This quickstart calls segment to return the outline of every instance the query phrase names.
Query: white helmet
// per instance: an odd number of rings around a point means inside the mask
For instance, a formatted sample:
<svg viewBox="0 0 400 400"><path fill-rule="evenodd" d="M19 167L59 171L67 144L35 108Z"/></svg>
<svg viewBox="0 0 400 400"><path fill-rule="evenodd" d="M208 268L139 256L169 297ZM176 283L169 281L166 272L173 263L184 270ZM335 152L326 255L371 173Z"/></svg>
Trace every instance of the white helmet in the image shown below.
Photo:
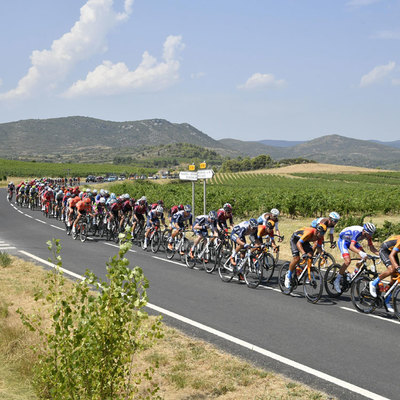
<svg viewBox="0 0 400 400"><path fill-rule="evenodd" d="M163 212L163 207L159 205L158 205L155 210L157 213L162 214Z"/></svg>
<svg viewBox="0 0 400 400"><path fill-rule="evenodd" d="M100 189L99 193L100 195L104 195L105 191L104 189Z"/></svg>
<svg viewBox="0 0 400 400"><path fill-rule="evenodd" d="M91 191L88 187L88 189L86 189L86 193L91 193Z"/></svg>
<svg viewBox="0 0 400 400"><path fill-rule="evenodd" d="M100 204L105 204L106 202L105 198L103 197L101 197L99 201Z"/></svg>
<svg viewBox="0 0 400 400"><path fill-rule="evenodd" d="M371 235L373 235L375 233L376 229L375 225L372 223L366 222L363 226L364 231Z"/></svg>
<svg viewBox="0 0 400 400"><path fill-rule="evenodd" d="M330 218L335 221L339 221L340 217L340 215L336 212L332 212L329 214L329 218Z"/></svg>
<svg viewBox="0 0 400 400"><path fill-rule="evenodd" d="M278 209L274 208L272 210L271 208L270 214L271 212L272 216L277 217L281 214L280 213Z"/></svg>
<svg viewBox="0 0 400 400"><path fill-rule="evenodd" d="M97 189L94 189L93 192L94 195L97 194Z"/></svg>
<svg viewBox="0 0 400 400"><path fill-rule="evenodd" d="M147 197L145 196L143 196L139 199L144 201L147 202Z"/></svg>

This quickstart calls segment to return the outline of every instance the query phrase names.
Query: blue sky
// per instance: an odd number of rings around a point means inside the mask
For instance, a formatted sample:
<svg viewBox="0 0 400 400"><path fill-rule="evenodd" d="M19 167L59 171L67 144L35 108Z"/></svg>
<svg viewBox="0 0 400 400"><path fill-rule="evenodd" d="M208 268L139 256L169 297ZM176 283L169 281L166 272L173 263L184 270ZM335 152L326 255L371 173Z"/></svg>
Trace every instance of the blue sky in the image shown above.
<svg viewBox="0 0 400 400"><path fill-rule="evenodd" d="M228 137L244 140L278 139L291 140L306 140L329 134L337 134L361 139L400 140L400 0L200 0L19 0L0 2L0 22L3 33L0 38L0 123L33 118L50 118L79 115L115 121L164 118L172 122L189 123L216 139Z"/></svg>

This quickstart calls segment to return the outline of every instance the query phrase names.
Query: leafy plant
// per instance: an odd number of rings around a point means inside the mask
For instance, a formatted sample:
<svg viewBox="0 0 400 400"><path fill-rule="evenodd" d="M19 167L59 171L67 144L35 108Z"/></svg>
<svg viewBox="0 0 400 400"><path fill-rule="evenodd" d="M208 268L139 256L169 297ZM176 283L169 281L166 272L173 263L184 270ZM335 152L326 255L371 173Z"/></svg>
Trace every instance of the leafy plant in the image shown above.
<svg viewBox="0 0 400 400"><path fill-rule="evenodd" d="M11 266L12 260L8 253L0 251L0 266L5 267Z"/></svg>
<svg viewBox="0 0 400 400"><path fill-rule="evenodd" d="M102 281L91 272L87 270L85 280L73 284L72 289L68 291L61 270L62 264L59 239L46 242L54 257L50 260L56 264L57 268L49 274L46 282L48 291L41 308L47 305L51 307L51 323L48 327L38 315L26 315L22 310L18 310L23 322L27 327L40 335L41 343L35 348L39 361L34 367L34 385L39 399L76 399L115 400L131 398L139 389L142 382L147 382L145 390L145 398L153 398L159 389L157 385L151 382L154 369L150 368L144 371L135 371L135 354L141 349L150 345L158 338L162 336L159 319L145 327L143 323L149 316L142 310L147 302L148 281L139 267L129 268L129 261L124 257L130 246L129 240L121 245L118 255L111 258L107 264L107 281ZM90 289L97 289L96 293Z"/></svg>

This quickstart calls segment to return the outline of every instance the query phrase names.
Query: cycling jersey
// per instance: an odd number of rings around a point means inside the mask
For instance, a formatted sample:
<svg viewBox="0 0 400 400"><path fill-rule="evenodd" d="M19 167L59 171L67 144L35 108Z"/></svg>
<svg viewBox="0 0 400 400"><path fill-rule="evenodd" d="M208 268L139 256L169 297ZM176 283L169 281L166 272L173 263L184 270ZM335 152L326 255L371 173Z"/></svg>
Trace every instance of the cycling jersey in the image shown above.
<svg viewBox="0 0 400 400"><path fill-rule="evenodd" d="M216 231L217 227L217 222L215 221L209 221L209 219L208 215L199 215L201 216L197 216L193 225L194 226L199 225L201 229L196 229L194 230L195 234L202 234L203 236L207 235L208 230L209 228L214 232Z"/></svg>
<svg viewBox="0 0 400 400"><path fill-rule="evenodd" d="M184 225L185 220L186 221L189 221L189 224L192 225L192 215L190 212L185 218L184 214L185 212L186 211L183 210L179 211L172 216L172 218L171 222L174 223L178 224L182 229Z"/></svg>
<svg viewBox="0 0 400 400"><path fill-rule="evenodd" d="M349 247L352 242L357 249L362 249L362 247L358 242L364 239L361 237L363 230L363 226L353 226L344 228L339 234L338 245L341 252L342 256L349 256ZM368 238L368 245L371 246L373 245L371 238Z"/></svg>
<svg viewBox="0 0 400 400"><path fill-rule="evenodd" d="M231 235L231 238L235 243L237 239L239 239L245 242L245 238L246 234L248 234L250 226L250 222L248 221L243 221L233 227Z"/></svg>
<svg viewBox="0 0 400 400"><path fill-rule="evenodd" d="M92 208L92 205L90 203L86 203L82 201L79 201L76 206L77 209L80 213L91 212Z"/></svg>
<svg viewBox="0 0 400 400"><path fill-rule="evenodd" d="M263 213L263 214L259 216L257 220L258 224L262 225L266 225L267 222L271 220L272 221L275 223L275 230L276 232L279 228L278 227L278 218L269 213Z"/></svg>
<svg viewBox="0 0 400 400"><path fill-rule="evenodd" d="M317 239L317 229L310 227L305 227L299 230L298 230L293 233L290 240L290 244L291 250L293 257L296 257L300 255L300 252L297 246L297 243L300 242L306 254L307 253L312 253L313 251L312 247L309 242L317 241L317 247L321 247L323 243L323 236Z"/></svg>
<svg viewBox="0 0 400 400"><path fill-rule="evenodd" d="M222 208L217 211L217 222L218 224L222 229L227 228L227 220L229 220L231 227L233 224L233 218L231 213L228 217L228 214L227 216L223 208Z"/></svg>
<svg viewBox="0 0 400 400"><path fill-rule="evenodd" d="M131 201L127 200L123 202L121 208L124 213L126 213L132 211L132 207L130 202Z"/></svg>
<svg viewBox="0 0 400 400"><path fill-rule="evenodd" d="M274 238L274 234L272 230L272 233L270 233L270 229L267 226L263 225L259 225L258 228L256 238L261 241L262 241L262 237L267 236L271 237L269 238Z"/></svg>

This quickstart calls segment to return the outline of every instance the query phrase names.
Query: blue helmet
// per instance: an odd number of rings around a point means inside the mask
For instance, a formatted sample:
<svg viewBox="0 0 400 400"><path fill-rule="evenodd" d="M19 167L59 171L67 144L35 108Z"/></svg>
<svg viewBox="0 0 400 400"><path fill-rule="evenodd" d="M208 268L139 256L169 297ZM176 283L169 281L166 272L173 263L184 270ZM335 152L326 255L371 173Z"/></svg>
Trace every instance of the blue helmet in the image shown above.
<svg viewBox="0 0 400 400"><path fill-rule="evenodd" d="M376 229L375 225L371 223L367 222L369 223L365 223L363 226L364 231L369 234L372 235L375 233Z"/></svg>
<svg viewBox="0 0 400 400"><path fill-rule="evenodd" d="M258 223L256 219L255 218L251 218L249 221L250 227L252 228L256 228L258 225Z"/></svg>

